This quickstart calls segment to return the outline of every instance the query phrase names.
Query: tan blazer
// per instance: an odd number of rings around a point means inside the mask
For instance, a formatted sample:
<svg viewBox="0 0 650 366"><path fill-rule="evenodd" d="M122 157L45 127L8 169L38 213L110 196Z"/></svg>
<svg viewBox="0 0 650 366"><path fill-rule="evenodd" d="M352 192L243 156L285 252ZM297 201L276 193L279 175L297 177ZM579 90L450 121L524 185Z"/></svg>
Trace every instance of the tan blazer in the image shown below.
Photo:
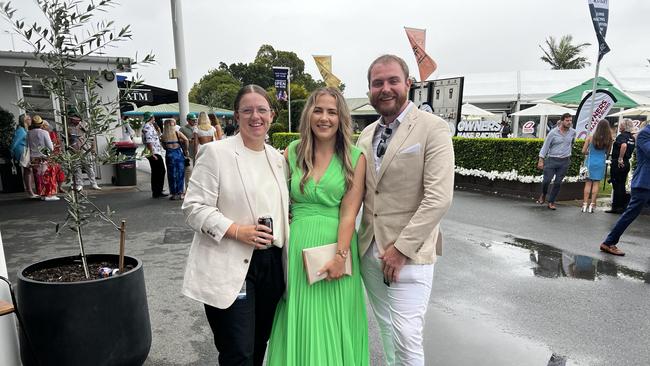
<svg viewBox="0 0 650 366"><path fill-rule="evenodd" d="M394 242L397 249L409 258L407 264L427 264L434 263L437 255L442 255L442 236L439 232L439 224L451 204L453 193L454 171L454 154L448 126L446 122L433 114L421 111L413 105L391 139L378 173L375 168L376 151L372 148L373 136L379 121L372 123L363 130L358 140L357 144L364 152L368 160L366 175L366 190L358 242L362 256L375 238L378 248L381 254L389 244Z"/></svg>
<svg viewBox="0 0 650 366"><path fill-rule="evenodd" d="M200 147L182 208L187 220L188 225L194 229L195 233L187 261L182 293L190 298L221 309L229 307L235 300L245 280L254 247L223 236L233 222L244 225L256 224L258 216L253 194L255 187L250 185L251 179L247 179L241 165L240 152L244 150L243 139L238 135L228 139L206 144ZM280 190L284 217L284 238L278 238L280 245L288 243L289 228L288 221L288 210L287 167L284 157L273 147L266 145L266 155ZM274 223L279 224L280 220L276 219ZM282 250L286 252L286 244Z"/></svg>

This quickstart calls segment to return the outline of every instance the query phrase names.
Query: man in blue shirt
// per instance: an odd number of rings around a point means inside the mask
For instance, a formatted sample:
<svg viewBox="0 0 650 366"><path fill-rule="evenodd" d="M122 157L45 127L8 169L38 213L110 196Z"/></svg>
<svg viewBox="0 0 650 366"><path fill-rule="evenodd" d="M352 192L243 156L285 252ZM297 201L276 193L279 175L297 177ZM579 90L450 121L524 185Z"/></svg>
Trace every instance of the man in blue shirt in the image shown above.
<svg viewBox="0 0 650 366"><path fill-rule="evenodd" d="M631 198L629 204L604 241L600 246L600 250L613 255L624 256L624 252L617 248L616 244L618 243L620 238L629 225L637 218L646 204L650 203L650 125L648 125L639 132L636 143L636 151L637 163L631 183Z"/></svg>
<svg viewBox="0 0 650 366"><path fill-rule="evenodd" d="M555 201L559 192L561 183L570 165L570 159L574 142L576 137L576 132L572 127L572 117L569 113L565 113L556 127L549 132L540 151L537 169L543 169L542 193L536 203L543 204L546 202L546 197L551 180L555 176L554 184L548 199L548 209L556 210Z"/></svg>

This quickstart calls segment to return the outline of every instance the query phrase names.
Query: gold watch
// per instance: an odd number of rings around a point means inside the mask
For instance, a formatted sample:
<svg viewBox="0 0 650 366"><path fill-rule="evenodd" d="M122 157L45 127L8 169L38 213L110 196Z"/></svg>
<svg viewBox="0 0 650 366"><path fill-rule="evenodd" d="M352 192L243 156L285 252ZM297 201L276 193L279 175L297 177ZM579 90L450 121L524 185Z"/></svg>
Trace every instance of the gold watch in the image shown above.
<svg viewBox="0 0 650 366"><path fill-rule="evenodd" d="M344 259L348 259L347 258L349 252L348 250L344 250L340 249L336 251L336 254L340 256Z"/></svg>

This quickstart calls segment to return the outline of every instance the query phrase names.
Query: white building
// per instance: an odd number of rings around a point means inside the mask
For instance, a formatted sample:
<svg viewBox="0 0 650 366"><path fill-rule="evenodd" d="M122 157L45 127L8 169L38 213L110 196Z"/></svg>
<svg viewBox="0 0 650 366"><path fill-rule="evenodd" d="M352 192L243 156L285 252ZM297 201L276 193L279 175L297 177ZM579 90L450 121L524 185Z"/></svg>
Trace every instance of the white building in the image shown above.
<svg viewBox="0 0 650 366"><path fill-rule="evenodd" d="M23 52L0 51L0 107L9 111L17 117L26 112L17 106L18 101L22 99L31 105L29 113L33 115L39 115L48 121L55 122L55 126L60 126L59 107L54 96L49 94L38 81L25 76L20 75L24 67L27 75L35 75L42 74L47 71L46 65L31 53ZM114 100L118 95L119 91L115 74L109 70L117 63L118 58L112 57L89 57L74 66L73 70L81 76L90 72L101 73L102 77L98 79L102 87L95 90L104 101ZM100 184L110 183L114 167L108 166L97 166L97 179ZM66 98L78 98L82 100L87 100L87 91L81 86L77 88L71 88ZM99 137L96 142L96 149L100 153L107 149L107 139ZM115 129L113 133L117 138L119 129ZM129 58L119 58L122 62ZM119 114L114 117L119 120ZM131 71L127 69L123 72Z"/></svg>

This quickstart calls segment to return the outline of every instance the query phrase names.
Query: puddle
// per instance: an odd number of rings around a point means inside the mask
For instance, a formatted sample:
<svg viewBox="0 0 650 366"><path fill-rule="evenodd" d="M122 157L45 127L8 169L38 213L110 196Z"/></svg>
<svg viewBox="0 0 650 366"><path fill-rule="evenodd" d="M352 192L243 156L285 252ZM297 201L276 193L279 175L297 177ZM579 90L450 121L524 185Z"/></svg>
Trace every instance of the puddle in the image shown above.
<svg viewBox="0 0 650 366"><path fill-rule="evenodd" d="M168 227L164 233L163 244L177 244L179 243L184 244L191 243L193 239L194 231L185 227Z"/></svg>
<svg viewBox="0 0 650 366"><path fill-rule="evenodd" d="M594 281L599 280L606 276L622 279L650 283L650 272L642 272L613 262L576 254L553 247L549 245L526 239L509 237L505 242L480 243L481 246L499 253L498 246L508 246L522 249L515 252L519 255L526 255L534 266L532 268L532 274L538 277L549 278L562 278L566 277Z"/></svg>

